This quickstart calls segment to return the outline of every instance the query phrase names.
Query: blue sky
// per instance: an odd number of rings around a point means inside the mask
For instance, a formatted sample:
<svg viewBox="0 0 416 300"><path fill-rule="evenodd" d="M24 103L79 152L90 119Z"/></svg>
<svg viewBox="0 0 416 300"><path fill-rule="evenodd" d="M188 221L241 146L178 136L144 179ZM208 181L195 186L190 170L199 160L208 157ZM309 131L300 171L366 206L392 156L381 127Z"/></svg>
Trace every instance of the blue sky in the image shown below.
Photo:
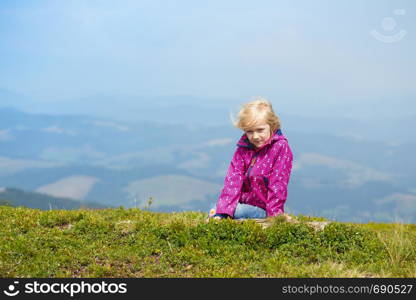
<svg viewBox="0 0 416 300"><path fill-rule="evenodd" d="M1 0L0 5L0 87L42 101L67 101L97 94L113 93L117 94L162 96L177 95L226 99L245 99L258 95L273 99L301 99L323 105L335 102L359 103L381 99L408 99L416 96L416 3L412 1L351 0L347 1L300 0L274 1L207 1L65 0ZM378 39L370 33L374 29L383 37L398 37L397 41L390 43ZM404 30L406 35L399 38L399 33Z"/></svg>

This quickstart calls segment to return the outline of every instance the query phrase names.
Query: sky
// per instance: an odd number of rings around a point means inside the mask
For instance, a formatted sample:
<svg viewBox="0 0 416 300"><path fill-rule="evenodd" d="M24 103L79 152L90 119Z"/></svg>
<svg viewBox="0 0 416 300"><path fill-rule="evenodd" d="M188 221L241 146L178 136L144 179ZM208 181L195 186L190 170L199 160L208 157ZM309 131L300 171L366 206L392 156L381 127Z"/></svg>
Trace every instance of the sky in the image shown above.
<svg viewBox="0 0 416 300"><path fill-rule="evenodd" d="M0 0L0 89L14 92L39 101L59 102L108 94L162 96L183 95L207 99L246 99L260 95L270 99L317 105L374 103L381 101L414 100L416 93L416 2L412 0L405 1L367 0L324 0L246 1L242 0L216 1L201 1L75 0Z"/></svg>

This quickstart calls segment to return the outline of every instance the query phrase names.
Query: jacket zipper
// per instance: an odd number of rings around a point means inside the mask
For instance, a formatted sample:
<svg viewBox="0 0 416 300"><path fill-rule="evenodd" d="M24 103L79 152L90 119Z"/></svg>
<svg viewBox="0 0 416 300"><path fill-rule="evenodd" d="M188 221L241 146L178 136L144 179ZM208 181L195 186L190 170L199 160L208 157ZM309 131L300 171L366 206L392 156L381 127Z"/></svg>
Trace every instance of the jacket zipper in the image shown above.
<svg viewBox="0 0 416 300"><path fill-rule="evenodd" d="M254 156L251 161L250 164L249 169L248 167L247 177L249 185L249 187L251 187L250 178L249 176L252 169L256 161L258 154L259 153L255 153Z"/></svg>

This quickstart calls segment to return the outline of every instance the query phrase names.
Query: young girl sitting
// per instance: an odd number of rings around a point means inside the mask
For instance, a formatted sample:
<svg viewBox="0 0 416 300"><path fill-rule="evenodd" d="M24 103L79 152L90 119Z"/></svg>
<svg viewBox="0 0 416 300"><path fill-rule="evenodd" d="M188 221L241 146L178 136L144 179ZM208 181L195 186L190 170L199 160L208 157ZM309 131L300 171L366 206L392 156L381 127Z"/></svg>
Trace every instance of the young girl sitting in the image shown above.
<svg viewBox="0 0 416 300"><path fill-rule="evenodd" d="M258 99L245 104L241 109L234 124L238 128L245 132L238 142L224 181L224 186L215 207L210 210L209 217L217 219L228 218L240 219L273 217L284 213L284 206L287 196L287 189L291 172L293 156L287 140L280 129L280 120L274 112L271 103L264 99Z"/></svg>

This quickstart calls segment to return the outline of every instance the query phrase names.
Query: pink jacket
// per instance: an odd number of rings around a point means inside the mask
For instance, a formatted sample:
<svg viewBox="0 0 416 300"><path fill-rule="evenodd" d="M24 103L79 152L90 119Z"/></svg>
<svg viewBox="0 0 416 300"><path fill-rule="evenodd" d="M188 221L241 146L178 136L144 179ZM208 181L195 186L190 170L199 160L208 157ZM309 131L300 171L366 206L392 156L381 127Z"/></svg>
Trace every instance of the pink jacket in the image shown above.
<svg viewBox="0 0 416 300"><path fill-rule="evenodd" d="M221 214L227 214L233 217L238 202L253 205L265 209L268 217L275 216L284 212L284 206L287 196L287 189L291 172L292 166L293 155L287 140L282 133L281 130L277 130L273 136L261 147L257 149L251 144L245 134L241 138L237 144L237 148L233 156L224 181L224 186L217 202L216 213Z"/></svg>

